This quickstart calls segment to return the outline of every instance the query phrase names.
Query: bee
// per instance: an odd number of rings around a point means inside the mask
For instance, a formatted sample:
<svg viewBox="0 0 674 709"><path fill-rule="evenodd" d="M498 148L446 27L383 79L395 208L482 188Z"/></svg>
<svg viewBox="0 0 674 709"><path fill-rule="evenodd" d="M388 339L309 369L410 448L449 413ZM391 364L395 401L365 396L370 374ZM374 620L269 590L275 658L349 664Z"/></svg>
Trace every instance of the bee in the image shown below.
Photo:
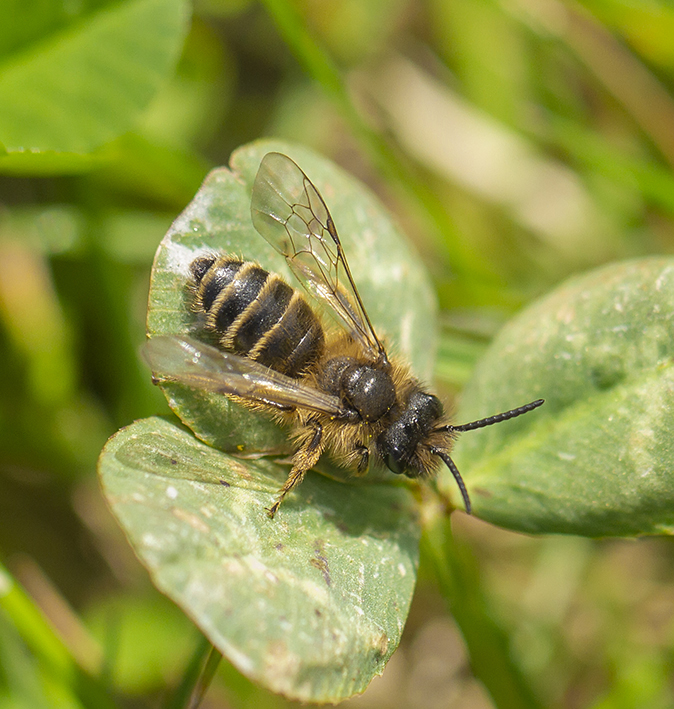
<svg viewBox="0 0 674 709"><path fill-rule="evenodd" d="M457 434L517 417L542 405L542 398L506 412L461 425L453 425L446 416L441 401L413 376L407 364L389 356L372 324L357 289L330 213L317 188L295 162L282 153L270 152L263 158L253 186L251 208L252 223L262 237L283 256L306 291L327 306L341 326L334 332L327 332L303 293L257 264L230 255L214 254L197 257L190 265L192 305L217 347L187 336L158 336L147 341L145 353L156 381L173 380L197 389L225 394L249 407L270 413L290 427L295 446L290 473L267 512L273 518L283 501L326 451L341 465L363 476L372 462L384 463L394 474L415 478L430 478L440 461L446 464L457 483L468 515L472 506L463 480L449 453Z"/></svg>

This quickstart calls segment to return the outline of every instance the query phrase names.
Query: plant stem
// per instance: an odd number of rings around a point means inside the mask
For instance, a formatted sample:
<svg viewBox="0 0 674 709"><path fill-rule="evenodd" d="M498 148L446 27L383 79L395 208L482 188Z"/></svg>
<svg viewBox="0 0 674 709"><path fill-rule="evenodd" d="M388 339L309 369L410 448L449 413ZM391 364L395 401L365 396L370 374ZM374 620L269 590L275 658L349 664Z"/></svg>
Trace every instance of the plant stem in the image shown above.
<svg viewBox="0 0 674 709"><path fill-rule="evenodd" d="M196 709L200 704L212 680L222 656L222 654L202 635L185 671L181 683L167 705L166 709Z"/></svg>
<svg viewBox="0 0 674 709"><path fill-rule="evenodd" d="M433 564L440 590L465 640L474 674L485 686L498 709L543 709L538 700L523 673L510 656L508 633L491 617L480 583L476 565L464 549L459 549L454 541L448 516L436 515L426 526L422 542L423 550Z"/></svg>

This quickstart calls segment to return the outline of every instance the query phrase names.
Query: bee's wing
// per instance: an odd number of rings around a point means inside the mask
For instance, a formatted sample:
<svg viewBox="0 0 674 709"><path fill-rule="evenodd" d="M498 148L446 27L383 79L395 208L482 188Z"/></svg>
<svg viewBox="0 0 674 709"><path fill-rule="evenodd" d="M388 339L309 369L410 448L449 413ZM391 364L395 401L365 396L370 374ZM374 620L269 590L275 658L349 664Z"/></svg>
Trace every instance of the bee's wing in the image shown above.
<svg viewBox="0 0 674 709"><path fill-rule="evenodd" d="M257 231L278 251L285 256L293 272L308 291L329 305L355 340L375 359L386 359L385 351L375 333L354 282L336 230L328 209L317 189L295 162L285 155L273 152L263 156L253 187L251 209L252 221Z"/></svg>
<svg viewBox="0 0 674 709"><path fill-rule="evenodd" d="M143 350L143 355L149 364L155 378L179 382L195 389L237 396L247 400L282 408L302 408L338 417L344 413L339 398L307 386L296 380L279 373L245 357L222 351L188 337L172 336L158 336L146 341Z"/></svg>

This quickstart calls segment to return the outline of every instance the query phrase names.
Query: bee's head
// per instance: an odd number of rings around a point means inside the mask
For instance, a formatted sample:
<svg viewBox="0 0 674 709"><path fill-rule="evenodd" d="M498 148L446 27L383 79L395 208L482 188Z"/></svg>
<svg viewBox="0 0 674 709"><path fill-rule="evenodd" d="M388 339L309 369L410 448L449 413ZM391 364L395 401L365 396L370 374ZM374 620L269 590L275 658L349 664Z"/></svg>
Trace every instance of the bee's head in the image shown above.
<svg viewBox="0 0 674 709"><path fill-rule="evenodd" d="M414 478L429 474L432 464L432 456L438 455L449 467L459 486L467 513L471 514L471 504L463 481L448 452L454 434L450 426L437 427L438 422L443 414L443 408L439 399L435 396L418 390L411 395L399 418L380 434L377 442L379 451L386 465L392 472ZM429 443L433 433L443 433L441 440L445 439L440 448Z"/></svg>
<svg viewBox="0 0 674 709"><path fill-rule="evenodd" d="M545 400L539 399L520 407L499 414L460 425L443 424L438 427L437 423L443 413L442 404L435 396L419 391L411 396L406 406L402 407L401 416L379 435L377 442L379 452L389 469L396 474L404 474L410 478L419 477L428 472L428 466L423 464L423 457L419 455L419 446L422 445L426 452L439 457L447 466L458 484L467 513L471 514L471 503L463 480L455 464L449 454L452 440L456 434L481 428L517 417L542 405Z"/></svg>
<svg viewBox="0 0 674 709"><path fill-rule="evenodd" d="M443 408L439 399L433 395L418 391L412 394L407 403L402 409L399 417L379 435L377 442L378 450L387 467L396 474L403 474L412 478L421 476L423 472L416 463L418 446L427 436L443 413Z"/></svg>

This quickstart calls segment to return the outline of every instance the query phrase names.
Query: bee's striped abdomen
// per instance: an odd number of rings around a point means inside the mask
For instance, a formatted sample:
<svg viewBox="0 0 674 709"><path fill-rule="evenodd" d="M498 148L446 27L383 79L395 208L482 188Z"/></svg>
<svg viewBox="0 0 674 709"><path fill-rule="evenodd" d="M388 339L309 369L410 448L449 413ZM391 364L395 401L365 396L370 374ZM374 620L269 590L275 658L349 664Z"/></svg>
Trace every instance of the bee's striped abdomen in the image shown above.
<svg viewBox="0 0 674 709"><path fill-rule="evenodd" d="M244 262L228 256L208 256L197 258L191 265L195 292L194 309L206 316L206 327L218 335L220 344L223 349L248 357L291 377L298 377L322 355L324 340L324 334L320 323L303 296L275 274L271 274L252 262Z"/></svg>

